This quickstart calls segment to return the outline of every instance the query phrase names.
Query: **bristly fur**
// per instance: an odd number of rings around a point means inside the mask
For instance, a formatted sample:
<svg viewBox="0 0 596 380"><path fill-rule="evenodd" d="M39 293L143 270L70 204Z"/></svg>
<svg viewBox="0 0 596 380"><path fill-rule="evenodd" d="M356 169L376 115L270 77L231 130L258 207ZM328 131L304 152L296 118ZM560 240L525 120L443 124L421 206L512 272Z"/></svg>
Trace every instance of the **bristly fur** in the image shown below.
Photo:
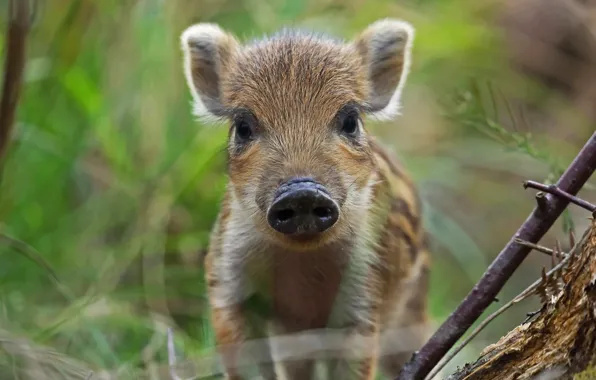
<svg viewBox="0 0 596 380"><path fill-rule="evenodd" d="M266 336L276 331L294 333L329 327L349 330L344 356L327 367L333 379L374 379L378 365L390 376L396 375L401 365L424 340L427 317L426 299L430 262L421 216L421 206L415 186L396 160L365 130L365 115L386 119L399 114L399 101L408 74L414 28L406 22L386 19L373 23L352 41L344 41L321 34L293 29L283 29L275 34L243 44L214 24L201 24L190 27L181 36L185 62L184 70L198 116L227 120L230 125L228 145L228 172L230 180L210 241L205 267L212 313L211 318L228 378L240 379L241 368L236 367L239 346L248 339ZM339 209L339 219L332 227L308 239L298 239L278 232L269 225L266 216L279 185L294 177L308 177L325 188ZM305 359L280 363L289 379L311 379L314 361ZM404 352L395 352L395 341L385 342L380 336L396 329L408 329L407 336L399 340ZM357 118L356 131L350 137L342 132L342 121L348 116ZM268 312L255 317L248 303L257 297L267 306ZM356 352L362 339L374 341L374 347L361 352L361 358L351 360L347 357ZM271 379L276 369L273 363L260 365L263 376ZM238 138L237 125L249 128L249 139ZM390 346L393 352L384 357L382 352Z"/></svg>
<svg viewBox="0 0 596 380"><path fill-rule="evenodd" d="M245 46L249 46L264 43L270 42L282 39L300 39L305 38L320 41L329 41L340 44L346 42L345 40L333 35L310 29L294 27L284 27L271 34L262 36L261 38L255 38L245 42Z"/></svg>

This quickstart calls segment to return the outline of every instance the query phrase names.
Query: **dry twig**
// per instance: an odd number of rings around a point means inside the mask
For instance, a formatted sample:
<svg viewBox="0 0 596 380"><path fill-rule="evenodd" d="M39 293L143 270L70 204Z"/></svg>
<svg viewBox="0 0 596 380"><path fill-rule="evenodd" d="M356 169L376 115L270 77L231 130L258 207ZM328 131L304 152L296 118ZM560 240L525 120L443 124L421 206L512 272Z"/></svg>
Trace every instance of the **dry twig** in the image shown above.
<svg viewBox="0 0 596 380"><path fill-rule="evenodd" d="M514 239L517 244L523 245L539 252L543 253L552 257L555 253L556 252L552 249L536 244L526 241L522 239Z"/></svg>
<svg viewBox="0 0 596 380"><path fill-rule="evenodd" d="M596 206L586 201L568 193L562 190L555 185L546 185L533 181L525 181L523 186L526 188L531 188L563 198L574 204L575 204L593 213L596 211Z"/></svg>

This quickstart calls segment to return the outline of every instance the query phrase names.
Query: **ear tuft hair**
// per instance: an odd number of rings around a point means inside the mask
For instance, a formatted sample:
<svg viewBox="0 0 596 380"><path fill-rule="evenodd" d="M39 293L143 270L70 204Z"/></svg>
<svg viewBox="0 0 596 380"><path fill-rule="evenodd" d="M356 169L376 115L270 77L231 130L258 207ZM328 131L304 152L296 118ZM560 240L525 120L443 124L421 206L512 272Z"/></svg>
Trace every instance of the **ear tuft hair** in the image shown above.
<svg viewBox="0 0 596 380"><path fill-rule="evenodd" d="M354 42L368 73L370 88L370 96L368 102L371 108L370 116L383 120L391 119L400 114L400 102L402 91L405 85L411 64L411 52L415 31L413 26L405 21L393 19L383 19L370 24Z"/></svg>

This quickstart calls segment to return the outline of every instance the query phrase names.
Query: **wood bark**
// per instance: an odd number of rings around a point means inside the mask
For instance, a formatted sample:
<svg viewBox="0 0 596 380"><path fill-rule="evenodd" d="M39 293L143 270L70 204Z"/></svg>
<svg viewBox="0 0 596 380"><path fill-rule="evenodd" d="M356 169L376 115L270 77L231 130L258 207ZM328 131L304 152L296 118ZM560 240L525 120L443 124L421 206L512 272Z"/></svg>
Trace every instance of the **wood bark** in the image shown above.
<svg viewBox="0 0 596 380"><path fill-rule="evenodd" d="M549 279L549 285L541 287L539 294L544 302L540 313L530 321L515 328L495 343L485 348L475 362L467 364L449 377L448 380L480 380L497 379L502 380L535 379L596 379L596 223L593 219L590 228L571 254L575 255L561 273L557 281Z"/></svg>

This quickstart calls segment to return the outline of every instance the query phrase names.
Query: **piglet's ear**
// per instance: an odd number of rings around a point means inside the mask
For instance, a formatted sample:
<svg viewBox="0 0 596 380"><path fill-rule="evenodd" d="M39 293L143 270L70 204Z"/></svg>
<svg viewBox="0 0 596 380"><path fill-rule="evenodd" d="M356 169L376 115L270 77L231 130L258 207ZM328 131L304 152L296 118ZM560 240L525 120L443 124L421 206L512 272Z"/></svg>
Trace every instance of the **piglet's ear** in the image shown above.
<svg viewBox="0 0 596 380"><path fill-rule="evenodd" d="M215 24L207 23L200 23L189 27L182 33L181 38L182 49L184 53L184 73L194 101L194 114L200 117L220 117L224 115L225 108L222 102L221 84L224 80L231 61L239 46L235 38Z"/></svg>
<svg viewBox="0 0 596 380"><path fill-rule="evenodd" d="M411 60L411 48L414 36L414 27L405 21L390 19L383 19L370 24L353 42L354 45L361 57L368 76L370 93L367 100L371 109L370 115L381 119L390 119L399 114L401 93L406 81Z"/></svg>

